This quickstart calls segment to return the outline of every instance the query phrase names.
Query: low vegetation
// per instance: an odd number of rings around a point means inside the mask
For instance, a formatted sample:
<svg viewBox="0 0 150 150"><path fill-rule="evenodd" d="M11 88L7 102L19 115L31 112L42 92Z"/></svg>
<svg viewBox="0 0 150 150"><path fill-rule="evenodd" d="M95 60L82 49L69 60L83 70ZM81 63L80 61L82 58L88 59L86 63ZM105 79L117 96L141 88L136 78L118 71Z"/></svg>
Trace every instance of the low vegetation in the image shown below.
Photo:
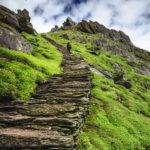
<svg viewBox="0 0 150 150"><path fill-rule="evenodd" d="M127 59L117 55L112 55L110 51L104 52L102 47L97 47L98 51L92 54L93 45L91 44L91 40L100 38L99 34L89 34L67 29L66 31L61 31L44 34L58 43L66 47L68 41L72 44L72 53L82 56L89 65L90 66L95 69L107 72L112 77L109 80L106 76L92 72L92 89L91 93L92 97L90 104L89 112L83 132L80 137L78 142L81 150L136 150L146 150L150 149L150 77L135 72L135 70L139 70L138 64L136 61L133 66L132 66L127 63ZM24 99L28 98L34 90L37 84L45 82L47 78L51 77L55 74L61 73L62 69L60 66L62 59L62 54L53 46L38 34L35 36L23 32L22 35L32 43L34 49L32 53L27 54L0 47L0 95L5 97L6 96L15 99L19 98ZM119 70L124 72L124 78L132 85L128 88L112 80ZM88 42L77 43L75 39L72 38L76 36L80 36ZM65 33L69 34L72 40L65 40L61 35ZM114 44L123 45L121 42L114 41L104 38L109 42ZM111 64L118 64L119 69L117 69Z"/></svg>
<svg viewBox="0 0 150 150"><path fill-rule="evenodd" d="M142 75L134 72L134 70L138 70L138 68L128 65L126 59L118 55L112 55L109 51L105 52L101 49L99 54L94 54L90 53L89 48L92 47L91 42L92 39L98 39L98 34L93 35L91 34L81 33L73 31L61 31L59 32L54 32L46 35L49 37L56 41L56 42L65 46L69 40L67 40L61 37L62 33L67 33L71 35L71 37L76 36L80 34L83 38L89 38L87 43L77 43L74 39L70 41L72 46L72 52L83 57L89 65L99 70L106 71L113 76L116 72L120 71L112 67L112 63L117 63L120 68L120 70L124 71L124 78L130 82L131 86L129 89L119 84L116 84L111 80L102 75L97 74L93 73L92 84L93 84L92 93L92 99L90 103L89 114L87 118L84 130L80 137L79 141L80 149L83 150L87 149L90 150L136 150L134 149L141 150L150 149L150 107L150 77L148 76ZM119 45L123 43L118 42Z"/></svg>
<svg viewBox="0 0 150 150"><path fill-rule="evenodd" d="M24 32L24 33L21 34L28 39L32 44L34 49L32 53L33 54L27 54L13 50L9 50L5 48L1 47L0 48L0 93L1 97L8 97L11 99L25 99L30 97L31 93L33 93L35 88L37 84L45 82L47 78L51 77L55 74L61 73L60 62L61 64L62 58L62 54L53 46L39 35L33 36Z"/></svg>

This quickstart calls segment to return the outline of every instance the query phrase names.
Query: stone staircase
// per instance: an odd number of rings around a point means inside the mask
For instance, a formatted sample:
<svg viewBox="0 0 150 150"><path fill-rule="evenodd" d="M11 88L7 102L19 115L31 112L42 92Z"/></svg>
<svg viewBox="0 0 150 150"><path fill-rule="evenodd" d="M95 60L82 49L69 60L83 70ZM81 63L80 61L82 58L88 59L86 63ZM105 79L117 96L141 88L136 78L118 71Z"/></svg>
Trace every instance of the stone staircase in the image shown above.
<svg viewBox="0 0 150 150"><path fill-rule="evenodd" d="M71 150L78 149L77 140L79 135L82 130L88 109L89 98L90 94L90 81L89 77L90 73L88 66L82 58L73 54L68 53L66 49L49 38L42 36L46 39L59 49L63 53L63 57L62 66L64 68L63 73L59 75L55 75L51 78L47 80L47 82L43 84L38 86L34 95L30 99L26 100L18 100L13 102L3 103L0 104L0 150L47 150L45 149L54 150Z"/></svg>

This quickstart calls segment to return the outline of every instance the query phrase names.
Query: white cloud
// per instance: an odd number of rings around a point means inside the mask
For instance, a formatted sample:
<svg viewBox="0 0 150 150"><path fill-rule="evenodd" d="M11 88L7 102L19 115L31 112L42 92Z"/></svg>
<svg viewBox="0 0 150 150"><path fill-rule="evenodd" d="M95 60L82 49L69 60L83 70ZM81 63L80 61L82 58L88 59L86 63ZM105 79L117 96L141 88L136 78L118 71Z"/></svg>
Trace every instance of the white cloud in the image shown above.
<svg viewBox="0 0 150 150"><path fill-rule="evenodd" d="M71 13L65 14L63 11L66 6L67 5L71 4L71 0L0 0L0 4L1 4L15 11L18 9L22 9L26 8L29 12L31 17L31 21L35 29L39 32L48 32L55 25L59 25L60 27L68 15L69 16L74 20L77 21L81 20L87 16L90 12L90 15L88 19L93 21L97 21L107 27L116 29L117 30L121 30L128 34L135 45L148 50L150 51L150 41L149 43L150 35L150 31L149 24L145 23L147 22L149 18L145 18L145 17L141 15L144 13L148 13L148 5L150 5L150 0L146 0L142 1L138 0L87 0L87 2L84 2L79 5L71 5L73 8ZM34 10L36 6L40 6L45 11L40 16L35 15ZM59 15L57 19L53 17Z"/></svg>

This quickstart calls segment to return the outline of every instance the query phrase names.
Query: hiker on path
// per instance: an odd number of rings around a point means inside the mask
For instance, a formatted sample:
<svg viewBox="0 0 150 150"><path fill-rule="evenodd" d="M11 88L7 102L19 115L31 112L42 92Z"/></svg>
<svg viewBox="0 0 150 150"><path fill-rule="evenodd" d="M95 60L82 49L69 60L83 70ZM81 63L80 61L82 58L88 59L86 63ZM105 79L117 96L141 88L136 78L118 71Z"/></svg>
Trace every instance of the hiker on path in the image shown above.
<svg viewBox="0 0 150 150"><path fill-rule="evenodd" d="M69 41L67 44L67 49L70 53L70 51L72 47Z"/></svg>

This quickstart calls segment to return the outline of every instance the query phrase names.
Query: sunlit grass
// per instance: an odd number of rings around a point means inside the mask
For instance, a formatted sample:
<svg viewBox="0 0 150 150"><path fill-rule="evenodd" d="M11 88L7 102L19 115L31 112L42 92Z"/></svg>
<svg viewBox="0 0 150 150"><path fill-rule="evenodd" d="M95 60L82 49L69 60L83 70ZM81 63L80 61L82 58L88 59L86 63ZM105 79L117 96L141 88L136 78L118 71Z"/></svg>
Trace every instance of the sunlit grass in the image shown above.
<svg viewBox="0 0 150 150"><path fill-rule="evenodd" d="M29 97L30 97L31 93L33 93L35 88L37 84L45 82L47 78L51 77L55 74L57 74L61 73L60 62L61 64L62 58L62 54L53 46L47 41L37 34L36 36L31 35L24 32L24 33L21 34L26 37L32 44L34 49L33 50L32 54L30 53L27 54L13 50L9 50L5 48L1 47L0 48L0 66L2 69L0 70L1 74L0 79L0 95L8 97L12 99L18 99L16 98L25 99ZM6 80L7 77L10 80Z"/></svg>
<svg viewBox="0 0 150 150"><path fill-rule="evenodd" d="M124 76L132 85L130 89L128 89L122 85L116 84L111 80L108 79L104 76L94 74L92 81L93 88L91 90L93 97L90 103L89 114L86 121L84 130L80 137L78 142L81 150L136 150L134 149L141 150L150 149L150 106L150 77L135 73L132 69L137 70L136 66L137 64L133 67L127 64L127 59L117 55L113 55L109 52L103 52L103 48L101 48L100 53L96 55L90 54L89 48L92 47L91 41L98 38L98 34L94 35L83 33L82 34L72 31L66 31L56 32L47 34L47 37L51 38L61 45L65 46L69 40L63 39L60 35L64 33L69 33L70 37L77 36L78 33L84 38L88 37L88 43L78 43L74 40L70 40L72 47L72 52L83 57L87 63L97 69L105 70L113 75L118 70L113 67L110 63L116 63L119 65L120 69L124 71ZM110 43L119 45L123 43L118 42L118 43L108 39L105 39Z"/></svg>

